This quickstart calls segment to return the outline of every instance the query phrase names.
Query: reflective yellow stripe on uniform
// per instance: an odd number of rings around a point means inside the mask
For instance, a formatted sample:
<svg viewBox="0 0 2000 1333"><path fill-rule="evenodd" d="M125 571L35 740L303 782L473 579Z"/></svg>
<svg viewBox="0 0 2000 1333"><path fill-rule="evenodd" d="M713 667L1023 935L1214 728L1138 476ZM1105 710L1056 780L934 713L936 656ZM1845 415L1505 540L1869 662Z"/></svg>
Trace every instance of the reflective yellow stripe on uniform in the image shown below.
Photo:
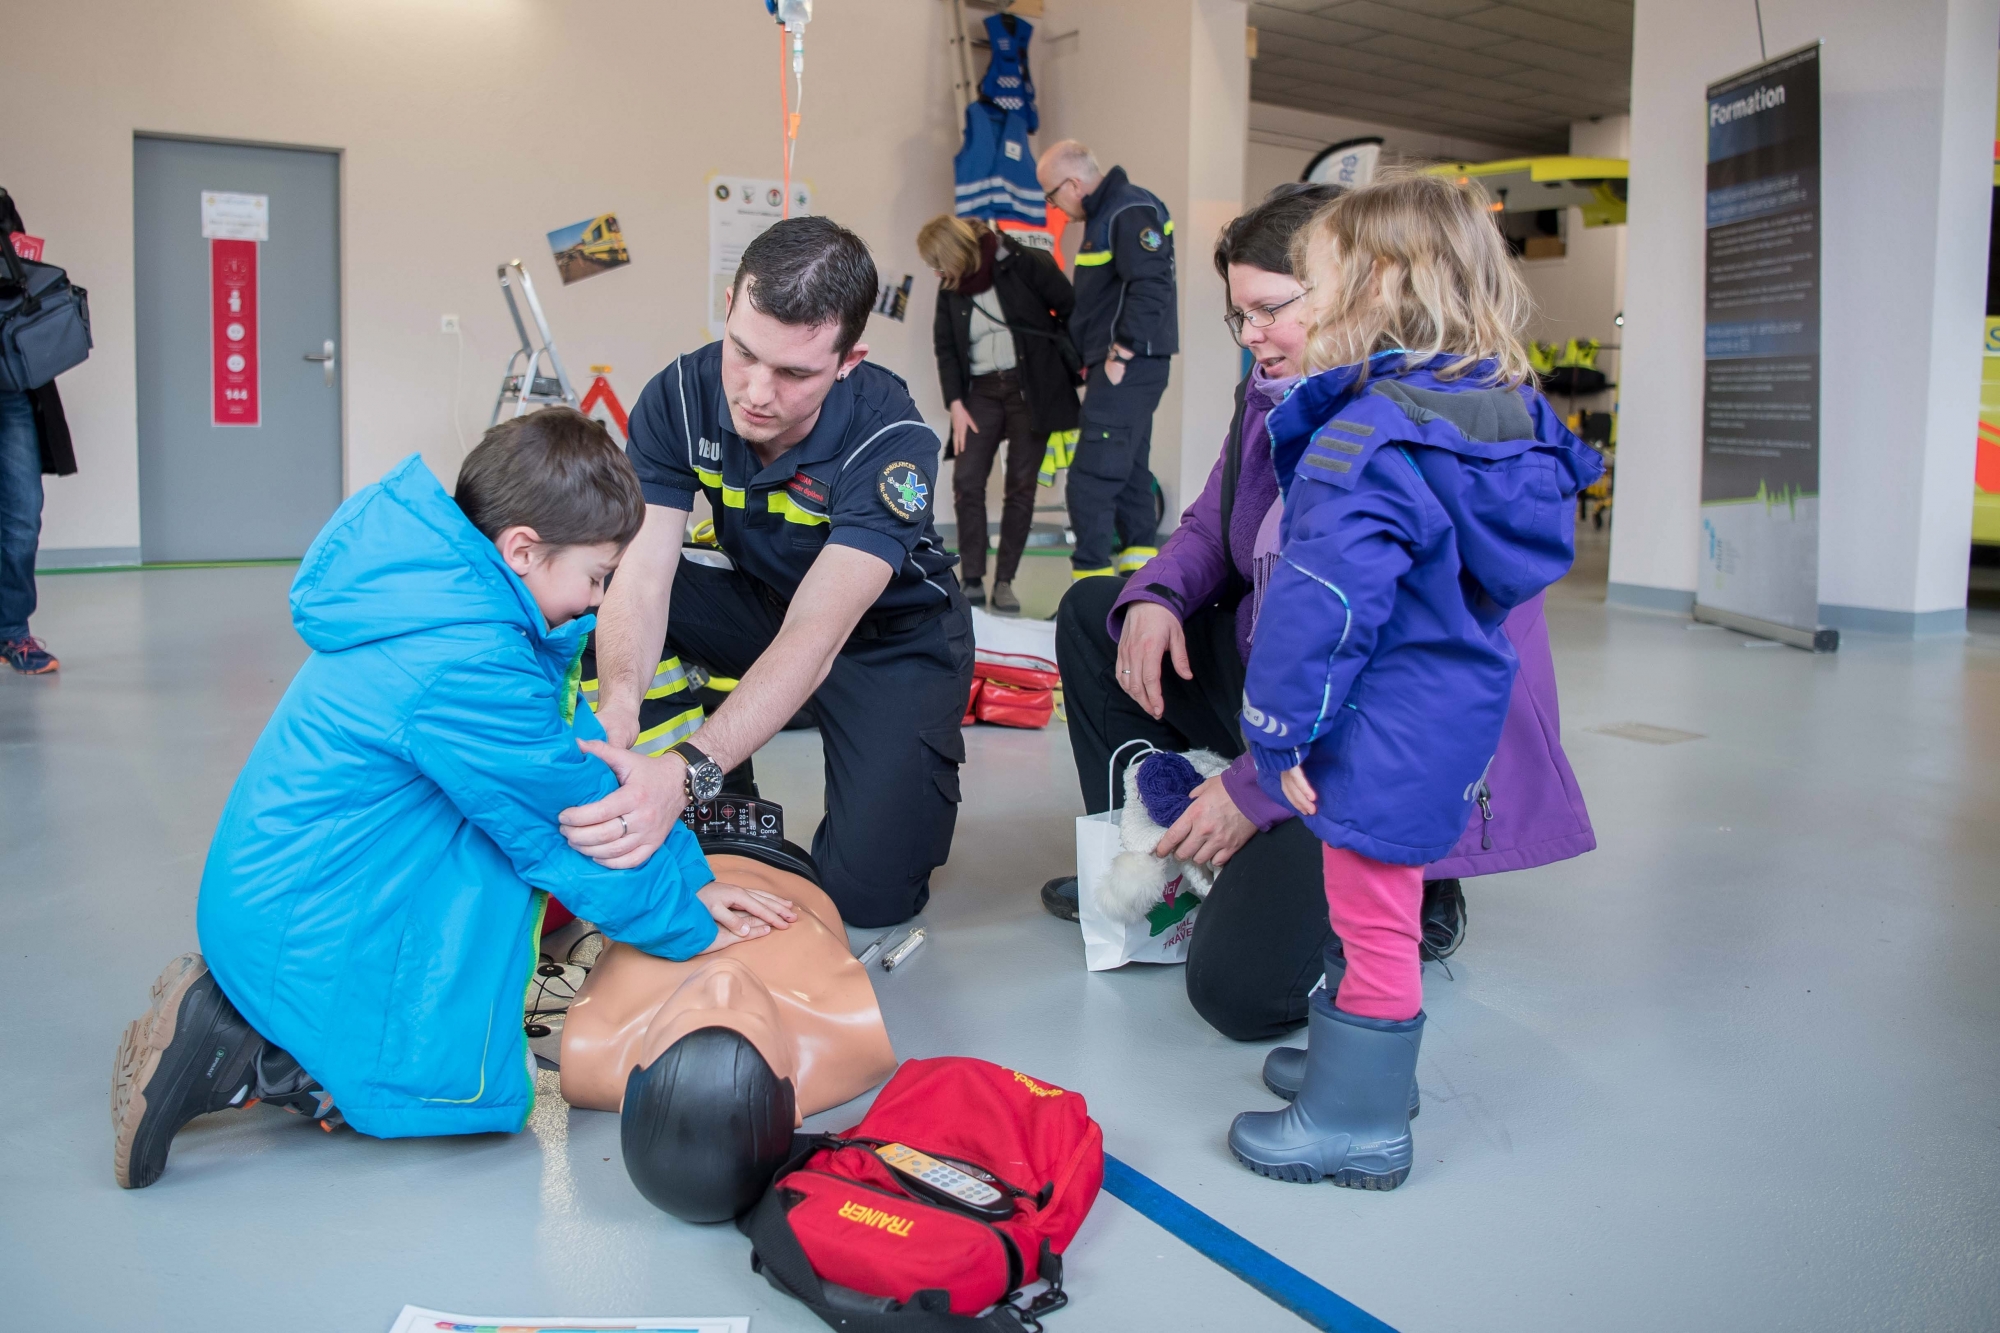
<svg viewBox="0 0 2000 1333"><path fill-rule="evenodd" d="M651 684L644 697L648 699L662 698L680 691L686 683L688 673L677 656L670 656L659 663Z"/></svg>
<svg viewBox="0 0 2000 1333"><path fill-rule="evenodd" d="M1119 571L1114 567L1109 566L1105 567L1084 570L1072 569L1072 582L1077 582L1087 578L1102 576L1116 576Z"/></svg>
<svg viewBox="0 0 2000 1333"><path fill-rule="evenodd" d="M1116 568L1119 573L1131 573L1137 571L1158 554L1158 548L1147 546L1127 547L1116 554Z"/></svg>
<svg viewBox="0 0 2000 1333"><path fill-rule="evenodd" d="M1162 229L1164 235L1171 236L1174 230L1174 222L1169 219L1164 225Z"/></svg>
<svg viewBox="0 0 2000 1333"><path fill-rule="evenodd" d="M704 710L698 706L681 713L663 723L640 734L632 748L639 753L656 757L672 746L694 734L704 722Z"/></svg>
<svg viewBox="0 0 2000 1333"><path fill-rule="evenodd" d="M786 522L805 526L820 525L830 525L830 519L827 514L815 512L798 505L785 491L775 491L767 494L767 512L782 514Z"/></svg>
<svg viewBox="0 0 2000 1333"><path fill-rule="evenodd" d="M723 479L720 471L712 471L697 467L695 470L699 483L704 486L720 488L723 484Z"/></svg>
<svg viewBox="0 0 2000 1333"><path fill-rule="evenodd" d="M1098 266L1111 262L1114 252L1108 250L1089 252L1079 252L1076 256L1075 262L1078 267Z"/></svg>
<svg viewBox="0 0 2000 1333"><path fill-rule="evenodd" d="M742 510L746 507L746 492L741 488L729 487L725 485L722 489L723 500L725 507Z"/></svg>
<svg viewBox="0 0 2000 1333"><path fill-rule="evenodd" d="M1074 430L1052 432L1048 438L1044 457L1038 472L1038 484L1042 486L1053 486L1058 471L1070 466L1074 457L1075 447L1080 437L1080 430Z"/></svg>

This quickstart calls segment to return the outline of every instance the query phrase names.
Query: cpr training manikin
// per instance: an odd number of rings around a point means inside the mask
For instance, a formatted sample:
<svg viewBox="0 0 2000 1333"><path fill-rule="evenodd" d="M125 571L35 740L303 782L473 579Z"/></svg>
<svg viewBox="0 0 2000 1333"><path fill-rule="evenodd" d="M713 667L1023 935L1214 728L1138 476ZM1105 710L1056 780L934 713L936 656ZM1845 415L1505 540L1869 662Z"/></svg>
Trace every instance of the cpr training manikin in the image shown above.
<svg viewBox="0 0 2000 1333"><path fill-rule="evenodd" d="M685 1221L726 1222L754 1204L792 1149L792 1133L805 1116L840 1105L880 1084L897 1064L866 967L852 955L837 908L813 880L811 862L793 845L707 836L702 841L718 879L788 898L802 910L791 927L678 963L615 942L604 946L560 1018L559 1064L562 1096L573 1107L620 1112L623 1156L632 1181L651 1202ZM574 941L574 929L544 938L545 954Z"/></svg>

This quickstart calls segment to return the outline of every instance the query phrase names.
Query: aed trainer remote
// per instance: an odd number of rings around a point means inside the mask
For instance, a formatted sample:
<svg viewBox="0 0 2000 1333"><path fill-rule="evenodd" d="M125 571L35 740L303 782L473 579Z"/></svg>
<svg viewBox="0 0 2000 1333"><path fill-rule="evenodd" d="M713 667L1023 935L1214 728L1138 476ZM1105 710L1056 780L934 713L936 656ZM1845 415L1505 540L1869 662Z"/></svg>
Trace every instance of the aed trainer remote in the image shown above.
<svg viewBox="0 0 2000 1333"><path fill-rule="evenodd" d="M918 1193L940 1204L959 1209L989 1220L1005 1220L1014 1215L1012 1201L997 1188L942 1160L900 1143L891 1143L875 1148L876 1155Z"/></svg>

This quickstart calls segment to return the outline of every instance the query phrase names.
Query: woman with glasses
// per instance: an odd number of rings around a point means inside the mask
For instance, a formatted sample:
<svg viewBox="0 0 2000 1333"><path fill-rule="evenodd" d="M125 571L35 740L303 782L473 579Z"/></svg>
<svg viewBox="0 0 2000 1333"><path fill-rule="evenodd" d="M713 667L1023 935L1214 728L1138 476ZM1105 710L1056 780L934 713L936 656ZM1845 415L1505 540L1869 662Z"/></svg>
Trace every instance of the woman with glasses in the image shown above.
<svg viewBox="0 0 2000 1333"><path fill-rule="evenodd" d="M1320 845L1291 808L1261 791L1236 725L1252 633L1270 570L1280 557L1281 500L1264 419L1297 380L1308 331L1306 287L1292 271L1292 238L1341 187L1285 185L1223 229L1213 259L1228 286L1227 324L1253 363L1238 393L1234 422L1206 486L1154 559L1128 579L1096 578L1074 584L1059 609L1057 643L1071 741L1086 809L1097 814L1113 805L1106 773L1151 746L1167 751L1212 750L1233 762L1197 788L1187 813L1169 828L1154 852L1214 866L1220 871L1196 918L1185 971L1189 997L1197 1012L1221 1033L1239 1040L1268 1040L1304 1023L1308 996L1322 975L1345 966L1326 919ZM1578 854L1595 846L1586 812L1559 742L1553 670L1539 596L1510 615L1506 626L1522 665L1494 772L1510 774L1509 790L1484 804L1449 859L1426 870L1423 956L1438 959L1457 949L1465 923L1458 876L1527 868ZM1041 899L1052 915L1077 918L1077 884L1073 875L1045 883Z"/></svg>
<svg viewBox="0 0 2000 1333"><path fill-rule="evenodd" d="M1075 300L1071 284L1051 258L1037 250L1011 245L983 221L946 215L928 221L918 233L919 254L941 280L934 323L934 345L943 396L951 412L952 434L946 457L955 459L953 482L961 581L971 606L989 604L984 585L987 551L986 487L1001 441L1007 441L999 547L990 604L996 612L1018 612L1021 606L1011 587L1030 532L1038 472L1050 435L1075 432L1079 418L1077 389L1079 363L1065 328Z"/></svg>

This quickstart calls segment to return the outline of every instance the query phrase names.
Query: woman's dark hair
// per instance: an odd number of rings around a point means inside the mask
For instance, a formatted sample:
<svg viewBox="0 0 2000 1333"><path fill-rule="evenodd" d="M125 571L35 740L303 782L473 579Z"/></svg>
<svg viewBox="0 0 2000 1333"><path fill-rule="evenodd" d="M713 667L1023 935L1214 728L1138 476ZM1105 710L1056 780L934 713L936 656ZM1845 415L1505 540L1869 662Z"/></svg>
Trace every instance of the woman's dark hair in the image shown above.
<svg viewBox="0 0 2000 1333"><path fill-rule="evenodd" d="M879 294L877 272L865 243L854 233L823 217L809 216L781 220L764 231L744 249L732 285L734 299L744 299L744 279L755 280L748 297L757 310L785 324L815 328L838 323L837 353L844 357L859 339Z"/></svg>
<svg viewBox="0 0 2000 1333"><path fill-rule="evenodd" d="M542 542L554 546L614 544L622 548L637 534L645 519L645 503L636 472L601 424L568 407L550 407L491 427L461 465L455 491L456 502L475 527L491 540L515 525L531 528Z"/></svg>
<svg viewBox="0 0 2000 1333"><path fill-rule="evenodd" d="M1240 264L1279 274L1292 274L1291 249L1292 238L1323 206L1346 192L1343 186L1327 184L1285 183L1271 190L1259 204L1231 221L1223 230L1216 243L1214 254L1215 267L1226 283L1230 264Z"/></svg>

